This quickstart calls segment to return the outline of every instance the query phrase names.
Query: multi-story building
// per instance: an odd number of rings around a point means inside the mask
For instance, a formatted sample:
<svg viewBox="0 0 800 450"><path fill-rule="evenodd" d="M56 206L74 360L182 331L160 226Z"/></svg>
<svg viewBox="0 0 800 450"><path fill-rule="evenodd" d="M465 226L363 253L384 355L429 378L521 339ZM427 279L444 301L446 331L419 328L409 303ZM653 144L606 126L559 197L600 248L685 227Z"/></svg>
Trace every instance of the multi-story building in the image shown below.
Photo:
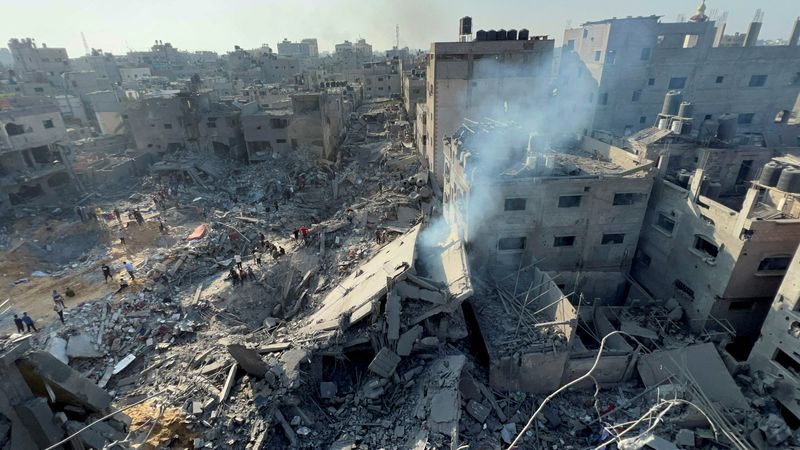
<svg viewBox="0 0 800 450"><path fill-rule="evenodd" d="M191 76L194 69L189 63L190 57L189 53L180 51L168 42L156 41L149 51L128 52L127 57L129 63L136 67L149 67L153 75L163 76L173 80L179 77L187 77Z"/></svg>
<svg viewBox="0 0 800 450"><path fill-rule="evenodd" d="M468 247L472 258L478 265L473 270L507 268L512 271L535 264L553 277L562 290L584 294L589 301L598 298L611 304L623 301L627 284L626 275L635 251L654 178L653 163L621 149L587 137L577 141L573 138L560 142L556 138L530 134L524 129L495 121L481 122L466 121L451 137L445 139L443 214L449 223L456 225Z"/></svg>
<svg viewBox="0 0 800 450"><path fill-rule="evenodd" d="M564 35L558 81L559 94L571 97L576 106L572 119L581 121L585 130L604 130L623 136L654 125L660 112L664 95L669 90L679 90L697 104L692 117L696 125L726 113L738 114L738 125L743 132L763 132L771 145L797 146L797 136L789 142L778 140L775 119L777 113L791 109L800 89L800 72L796 69L800 64L800 21L796 22L787 45L756 46L761 23L754 22L739 46L736 41L724 40L724 24L718 25L704 14L705 4L686 22L671 23L661 22L659 16L617 18L583 23L580 27L567 29Z"/></svg>
<svg viewBox="0 0 800 450"><path fill-rule="evenodd" d="M424 154L435 183L441 188L445 169L443 139L452 134L465 118L479 120L485 117L501 117L505 120L516 120L521 123L527 122L536 115L536 110L545 111L540 107L547 99L550 83L554 40L541 36L528 37L527 31L516 40L486 40L486 33L482 31L478 33L479 39L471 41L432 43L427 62L426 77L427 87L426 98L428 117L426 130L427 142Z"/></svg>
<svg viewBox="0 0 800 450"><path fill-rule="evenodd" d="M378 98L382 97L387 98L394 96L400 96L401 86L401 77L398 60L388 60L384 61L364 63L361 68L358 81L361 81L364 85L364 95L366 99Z"/></svg>
<svg viewBox="0 0 800 450"><path fill-rule="evenodd" d="M357 68L363 63L372 61L373 54L372 51L372 46L363 39L359 39L355 44L347 40L342 43L335 45L335 58L338 65L342 68Z"/></svg>
<svg viewBox="0 0 800 450"><path fill-rule="evenodd" d="M26 79L43 78L55 86L59 86L62 84L61 75L70 70L69 59L65 48L48 48L45 43L38 47L35 42L30 38L23 39L11 39L8 44L10 50L14 61L15 70Z"/></svg>
<svg viewBox="0 0 800 450"><path fill-rule="evenodd" d="M647 129L631 137L634 147L645 142L652 147L650 153L660 156L658 176L648 207L631 275L650 296L663 300L674 298L682 307L686 319L693 330L725 335L734 338L733 352L749 348L757 336L758 330L785 272L792 253L800 241L800 212L797 201L800 190L794 171L800 161L790 157L778 157L772 149L763 146L724 144L714 140L709 145L674 135L669 130ZM779 161L782 168L773 171L771 159Z"/></svg>
<svg viewBox="0 0 800 450"><path fill-rule="evenodd" d="M783 413L794 417L794 423L800 420L800 355L797 350L800 343L800 251L796 251L790 262L761 329L760 335L751 352L748 360L753 370L762 372L776 378L775 388L771 393L781 406Z"/></svg>
<svg viewBox="0 0 800 450"><path fill-rule="evenodd" d="M0 100L0 211L7 211L18 206L26 206L41 201L66 196L78 189L69 159L69 139L58 106L52 101L42 98L11 97Z"/></svg>
<svg viewBox="0 0 800 450"><path fill-rule="evenodd" d="M94 71L97 75L98 79L103 80L107 80L111 83L119 83L121 80L119 69L116 59L112 53L104 53L99 49L92 49L91 54L72 59L71 64L74 70L79 70Z"/></svg>
<svg viewBox="0 0 800 450"><path fill-rule="evenodd" d="M300 42L292 42L287 39L285 39L277 44L278 54L284 56L307 58L313 58L318 57L318 47L317 40L309 38L310 39L304 39Z"/></svg>
<svg viewBox="0 0 800 450"><path fill-rule="evenodd" d="M410 118L415 119L417 112L417 104L425 102L425 89L426 85L425 78L425 71L413 69L407 72L403 72L402 77L401 90L403 101L403 105L406 112Z"/></svg>

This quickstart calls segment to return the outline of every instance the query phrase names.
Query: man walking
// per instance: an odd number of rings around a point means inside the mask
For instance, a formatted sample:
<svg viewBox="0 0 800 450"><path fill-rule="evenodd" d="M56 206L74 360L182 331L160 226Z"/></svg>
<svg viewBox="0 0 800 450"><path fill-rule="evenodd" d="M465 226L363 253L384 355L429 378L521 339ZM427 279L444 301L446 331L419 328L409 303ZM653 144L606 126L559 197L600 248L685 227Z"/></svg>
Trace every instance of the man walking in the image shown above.
<svg viewBox="0 0 800 450"><path fill-rule="evenodd" d="M13 317L14 322L16 326L18 333L24 333L24 328L23 321L15 314Z"/></svg>
<svg viewBox="0 0 800 450"><path fill-rule="evenodd" d="M234 257L235 264L238 269L241 270L242 270L242 260L241 255L237 254Z"/></svg>
<svg viewBox="0 0 800 450"><path fill-rule="evenodd" d="M35 326L34 321L28 316L27 312L23 312L23 315L21 319L24 324L25 324L27 328L27 332L31 332L32 329L34 333L39 331L38 330Z"/></svg>
<svg viewBox="0 0 800 450"><path fill-rule="evenodd" d="M107 283L109 279L113 279L113 276L112 276L110 267L108 265L104 263L101 268L104 278L104 282Z"/></svg>
<svg viewBox="0 0 800 450"><path fill-rule="evenodd" d="M138 225L140 226L144 224L144 220L143 216L138 208L136 208L133 213L135 219Z"/></svg>
<svg viewBox="0 0 800 450"><path fill-rule="evenodd" d="M128 261L125 261L124 265L126 270L129 274L132 281L135 280L134 269L135 271L135 269L132 263Z"/></svg>
<svg viewBox="0 0 800 450"><path fill-rule="evenodd" d="M115 207L113 211L114 214L118 222L121 224L121 213L119 209Z"/></svg>
<svg viewBox="0 0 800 450"><path fill-rule="evenodd" d="M121 245L125 246L126 248L125 235L124 230L121 228L120 228L117 233L117 237L119 238Z"/></svg>
<svg viewBox="0 0 800 450"><path fill-rule="evenodd" d="M52 296L53 302L57 305L61 304L62 308L64 307L64 302L63 298L60 293L57 292L57 290L53 290L52 292Z"/></svg>
<svg viewBox="0 0 800 450"><path fill-rule="evenodd" d="M56 303L54 306L54 311L56 311L62 324L65 323L64 320L64 314L63 316L64 311L64 307L63 303Z"/></svg>

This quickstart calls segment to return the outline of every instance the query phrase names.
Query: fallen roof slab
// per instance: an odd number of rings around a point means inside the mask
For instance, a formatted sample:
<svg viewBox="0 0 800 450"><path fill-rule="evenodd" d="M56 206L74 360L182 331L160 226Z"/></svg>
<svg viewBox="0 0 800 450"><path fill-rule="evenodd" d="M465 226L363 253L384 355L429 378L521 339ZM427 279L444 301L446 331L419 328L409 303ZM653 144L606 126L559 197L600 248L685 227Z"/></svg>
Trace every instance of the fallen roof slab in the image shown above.
<svg viewBox="0 0 800 450"><path fill-rule="evenodd" d="M713 344L709 343L704 343L673 350L657 351L641 357L637 366L641 379L647 387L668 383L675 383L689 384L689 380L713 402L718 403L729 408L744 410L748 408L748 403L731 376Z"/></svg>

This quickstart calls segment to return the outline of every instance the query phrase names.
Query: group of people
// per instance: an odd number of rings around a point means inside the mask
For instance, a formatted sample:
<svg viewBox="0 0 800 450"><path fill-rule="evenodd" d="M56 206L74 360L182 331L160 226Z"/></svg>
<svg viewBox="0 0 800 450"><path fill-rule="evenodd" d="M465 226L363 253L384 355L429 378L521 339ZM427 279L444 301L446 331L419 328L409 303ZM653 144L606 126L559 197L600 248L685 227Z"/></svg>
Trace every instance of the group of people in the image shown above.
<svg viewBox="0 0 800 450"><path fill-rule="evenodd" d="M309 228L305 227L306 226L301 226L301 227L293 231L293 237L295 241L299 241L302 237L303 244L306 245L309 243Z"/></svg>
<svg viewBox="0 0 800 450"><path fill-rule="evenodd" d="M268 253L275 259L277 259L281 256L286 254L285 249L270 242L263 233L260 233L260 252L258 248L253 248L253 254L254 258L259 266L262 262L261 257L261 252Z"/></svg>
<svg viewBox="0 0 800 450"><path fill-rule="evenodd" d="M108 264L104 263L101 267L101 270L104 278L104 282L108 283L109 279L113 281L113 276L111 268ZM131 281L135 281L135 268L131 261L124 261L124 267L130 277ZM119 282L119 287L116 293L118 293L128 287L129 285L128 281L126 280L124 276L121 276Z"/></svg>
<svg viewBox="0 0 800 450"><path fill-rule="evenodd" d="M226 280L232 280L234 286L238 284L239 285L244 285L244 283L248 278L254 281L256 280L256 276L252 269L252 266L248 266L245 268L239 263L234 265L229 269L229 274Z"/></svg>
<svg viewBox="0 0 800 450"><path fill-rule="evenodd" d="M82 222L97 221L99 217L102 217L102 211L99 207L97 208L93 208L86 206L76 206L75 211L78 216Z"/></svg>

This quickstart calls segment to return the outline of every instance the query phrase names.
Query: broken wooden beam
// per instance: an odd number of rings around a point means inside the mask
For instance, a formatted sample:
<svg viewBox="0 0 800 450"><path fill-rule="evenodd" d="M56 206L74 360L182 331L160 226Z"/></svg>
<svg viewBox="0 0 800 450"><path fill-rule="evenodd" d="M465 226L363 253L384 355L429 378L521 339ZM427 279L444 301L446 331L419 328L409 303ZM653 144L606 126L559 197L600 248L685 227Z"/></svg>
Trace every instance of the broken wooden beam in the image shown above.
<svg viewBox="0 0 800 450"><path fill-rule="evenodd" d="M238 363L234 363L229 370L227 375L225 384L220 394L220 403L223 403L228 397L235 382L235 378L238 367Z"/></svg>

